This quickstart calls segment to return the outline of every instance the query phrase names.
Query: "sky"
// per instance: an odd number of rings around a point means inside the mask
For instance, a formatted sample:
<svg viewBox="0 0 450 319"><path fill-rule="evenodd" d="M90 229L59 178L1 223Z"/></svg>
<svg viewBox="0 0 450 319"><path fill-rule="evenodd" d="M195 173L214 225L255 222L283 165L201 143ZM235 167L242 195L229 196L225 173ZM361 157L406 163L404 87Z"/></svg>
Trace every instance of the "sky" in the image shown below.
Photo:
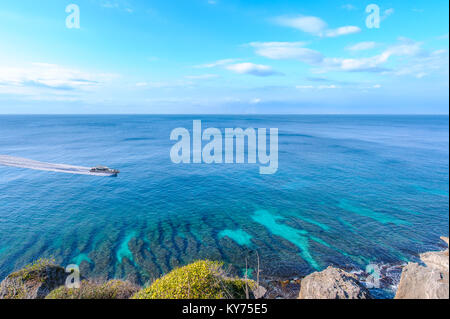
<svg viewBox="0 0 450 319"><path fill-rule="evenodd" d="M311 114L449 114L449 2L442 0L390 0L353 1L327 0L304 1L300 0L158 0L22 0L18 1L0 0L0 114ZM374 25L376 11L366 12L367 6L374 4L379 10L379 26ZM72 3L79 7L79 29L73 11L65 12Z"/></svg>

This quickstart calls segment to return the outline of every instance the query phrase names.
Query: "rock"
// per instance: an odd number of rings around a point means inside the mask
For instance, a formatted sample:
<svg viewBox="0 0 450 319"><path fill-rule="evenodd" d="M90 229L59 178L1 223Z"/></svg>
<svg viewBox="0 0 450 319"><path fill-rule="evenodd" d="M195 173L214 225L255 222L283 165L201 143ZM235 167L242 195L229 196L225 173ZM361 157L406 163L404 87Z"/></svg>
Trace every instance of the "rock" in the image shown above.
<svg viewBox="0 0 450 319"><path fill-rule="evenodd" d="M446 251L436 252L429 252L421 254L420 253L420 258L427 266L427 267L439 269L442 272L447 272L448 274L449 268L449 252L447 249Z"/></svg>
<svg viewBox="0 0 450 319"><path fill-rule="evenodd" d="M290 283L284 287L282 285L282 280L267 279L262 281L263 286L267 288L267 290L264 296L264 299L294 299L298 298L299 293L300 289L300 279L296 282Z"/></svg>
<svg viewBox="0 0 450 319"><path fill-rule="evenodd" d="M330 266L325 270L321 272L316 272L309 275L302 280L298 299L370 299L371 297L369 292L358 280L357 276L336 268Z"/></svg>
<svg viewBox="0 0 450 319"><path fill-rule="evenodd" d="M420 258L426 266L422 266L417 263L408 263L403 269L398 289L395 298L398 299L449 299L449 250L437 252L429 252L420 254ZM448 244L448 238L445 237L440 237Z"/></svg>
<svg viewBox="0 0 450 319"><path fill-rule="evenodd" d="M9 275L0 283L0 299L43 299L54 289L62 285L64 285L67 275L64 268L56 265L51 261L45 259L41 259L34 263L29 265L24 268Z"/></svg>
<svg viewBox="0 0 450 319"><path fill-rule="evenodd" d="M83 280L78 289L62 286L54 290L47 295L45 299L97 299L95 300L104 299L128 299L141 289L139 287L128 281L116 280L112 280L105 282L96 282L89 280Z"/></svg>
<svg viewBox="0 0 450 319"><path fill-rule="evenodd" d="M255 289L252 291L255 298L255 299L259 299L263 298L266 294L267 293L267 289L262 286L258 285L256 285Z"/></svg>

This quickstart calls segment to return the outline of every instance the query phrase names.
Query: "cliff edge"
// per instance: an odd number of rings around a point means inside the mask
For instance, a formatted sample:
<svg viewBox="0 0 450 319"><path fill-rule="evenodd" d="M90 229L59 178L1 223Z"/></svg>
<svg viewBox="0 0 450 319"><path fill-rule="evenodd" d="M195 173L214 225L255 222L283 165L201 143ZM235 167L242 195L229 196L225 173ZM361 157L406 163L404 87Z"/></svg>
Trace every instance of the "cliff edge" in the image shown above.
<svg viewBox="0 0 450 319"><path fill-rule="evenodd" d="M420 258L425 265L425 266L420 265L417 263L408 263L403 269L398 289L396 294L395 299L449 299L449 249L445 250L445 251L421 253ZM449 244L449 237L441 237L442 240Z"/></svg>
<svg viewBox="0 0 450 319"><path fill-rule="evenodd" d="M344 271L330 266L323 271L313 273L305 277L301 282L301 286L298 299L371 299L370 293L358 279L356 275Z"/></svg>

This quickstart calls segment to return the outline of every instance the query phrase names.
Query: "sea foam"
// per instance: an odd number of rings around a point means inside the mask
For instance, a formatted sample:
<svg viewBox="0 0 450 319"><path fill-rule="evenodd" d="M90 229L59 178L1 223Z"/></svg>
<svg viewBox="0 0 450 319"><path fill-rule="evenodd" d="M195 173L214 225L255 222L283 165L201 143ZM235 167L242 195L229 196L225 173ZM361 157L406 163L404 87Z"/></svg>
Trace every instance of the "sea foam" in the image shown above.
<svg viewBox="0 0 450 319"><path fill-rule="evenodd" d="M0 155L0 165L20 168L24 168L43 171L47 171L64 173L85 175L106 176L105 174L100 173L96 173L90 172L91 168L87 167L78 166L62 164L55 164L37 161L29 159L4 155Z"/></svg>

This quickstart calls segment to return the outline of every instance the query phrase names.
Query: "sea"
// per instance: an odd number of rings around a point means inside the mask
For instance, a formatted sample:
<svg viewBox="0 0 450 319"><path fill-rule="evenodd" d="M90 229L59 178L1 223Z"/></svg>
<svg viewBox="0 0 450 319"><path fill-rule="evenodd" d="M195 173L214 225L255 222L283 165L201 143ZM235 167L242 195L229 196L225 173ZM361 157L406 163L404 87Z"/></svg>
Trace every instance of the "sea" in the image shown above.
<svg viewBox="0 0 450 319"><path fill-rule="evenodd" d="M445 247L439 237L449 235L449 116L317 115L10 115L0 116L0 280L12 272L40 258L51 258L63 266L76 264L85 278L122 278L144 285L176 268L200 259L220 260L233 275L255 277L258 272L263 280L282 280L302 277L332 265L359 274L373 274L373 269L396 269L409 261L417 261L420 253ZM185 128L191 132L194 120L201 120L204 128L278 128L278 171L271 175L260 175L259 164L172 163L170 151L176 141L169 139L174 128ZM121 171L117 177L96 176L77 172L52 170L49 164L40 170L39 163L50 163L59 167L94 167L101 164ZM398 283L399 272L380 271L376 274L383 281L379 298L391 298ZM2 165L2 156L15 163L15 167ZM36 166L23 165L31 159Z"/></svg>

